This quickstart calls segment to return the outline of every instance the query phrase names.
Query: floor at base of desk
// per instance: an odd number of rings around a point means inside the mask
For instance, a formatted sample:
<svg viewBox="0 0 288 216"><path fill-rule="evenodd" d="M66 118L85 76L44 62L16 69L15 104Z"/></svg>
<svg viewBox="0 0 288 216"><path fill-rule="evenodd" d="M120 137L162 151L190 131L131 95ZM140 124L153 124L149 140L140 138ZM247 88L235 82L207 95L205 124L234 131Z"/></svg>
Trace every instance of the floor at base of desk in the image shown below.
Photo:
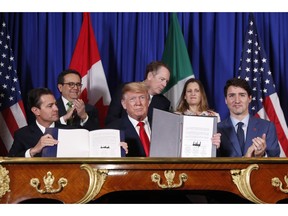
<svg viewBox="0 0 288 216"><path fill-rule="evenodd" d="M122 204L126 203L151 204L155 203L159 204L176 203L174 204L191 203L199 204L201 203L205 204L210 203L226 204L231 203L245 203L247 204L251 202L236 195L228 192L208 191L210 192L204 191L178 191L169 190L165 191L127 191L115 192L107 194L93 201L93 203L118 203Z"/></svg>

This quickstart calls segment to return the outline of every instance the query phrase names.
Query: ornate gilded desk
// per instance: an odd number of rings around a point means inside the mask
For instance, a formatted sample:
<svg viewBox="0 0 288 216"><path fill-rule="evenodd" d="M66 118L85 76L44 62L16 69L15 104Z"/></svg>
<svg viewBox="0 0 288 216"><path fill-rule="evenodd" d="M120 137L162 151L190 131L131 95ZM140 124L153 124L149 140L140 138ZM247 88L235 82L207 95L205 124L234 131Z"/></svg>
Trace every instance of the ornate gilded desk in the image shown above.
<svg viewBox="0 0 288 216"><path fill-rule="evenodd" d="M226 191L237 195L254 203L277 203L278 201L288 199L288 160L285 158L265 158L257 159L235 158L156 158L69 158L14 158L0 157L0 203L19 203L25 200L41 198L58 200L64 203L86 203L95 200L106 194L117 191L130 191L187 190Z"/></svg>

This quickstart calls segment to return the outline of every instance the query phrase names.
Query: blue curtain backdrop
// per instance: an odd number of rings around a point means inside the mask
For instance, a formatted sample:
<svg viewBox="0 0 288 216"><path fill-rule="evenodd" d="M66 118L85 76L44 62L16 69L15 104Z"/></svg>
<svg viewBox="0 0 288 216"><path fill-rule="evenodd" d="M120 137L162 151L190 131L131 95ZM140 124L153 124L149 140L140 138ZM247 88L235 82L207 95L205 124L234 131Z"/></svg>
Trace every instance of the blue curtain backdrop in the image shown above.
<svg viewBox="0 0 288 216"><path fill-rule="evenodd" d="M28 90L35 87L49 87L58 98L59 94L56 84L57 75L69 65L82 23L82 13L3 13L9 28L19 76L23 99L25 104ZM237 75L244 37L248 23L248 13L177 13L178 19L183 32L195 77L203 82L206 90L210 106L220 113L222 120L226 117L228 113L223 94L223 90L226 80ZM151 60L161 60L171 13L90 13L98 46L110 90L111 96L119 83L129 81L141 81L144 77L145 67ZM272 73L283 111L287 122L288 116L288 96L288 13L254 13L259 35L264 44L264 48L268 56Z"/></svg>

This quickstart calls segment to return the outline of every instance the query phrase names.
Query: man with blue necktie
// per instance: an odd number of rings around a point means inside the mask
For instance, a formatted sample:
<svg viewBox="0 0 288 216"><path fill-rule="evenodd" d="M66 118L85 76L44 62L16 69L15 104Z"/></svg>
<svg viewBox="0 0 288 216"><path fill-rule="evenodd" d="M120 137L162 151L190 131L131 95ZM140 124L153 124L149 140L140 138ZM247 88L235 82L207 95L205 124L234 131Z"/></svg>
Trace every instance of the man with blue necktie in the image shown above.
<svg viewBox="0 0 288 216"><path fill-rule="evenodd" d="M230 112L230 116L226 119L217 124L218 133L221 133L221 145L217 152L217 156L224 157L279 157L280 153L280 148L278 142L275 125L271 122L266 120L254 117L249 114L249 105L252 99L252 90L247 82L243 79L234 78L227 81L224 88L225 102Z"/></svg>

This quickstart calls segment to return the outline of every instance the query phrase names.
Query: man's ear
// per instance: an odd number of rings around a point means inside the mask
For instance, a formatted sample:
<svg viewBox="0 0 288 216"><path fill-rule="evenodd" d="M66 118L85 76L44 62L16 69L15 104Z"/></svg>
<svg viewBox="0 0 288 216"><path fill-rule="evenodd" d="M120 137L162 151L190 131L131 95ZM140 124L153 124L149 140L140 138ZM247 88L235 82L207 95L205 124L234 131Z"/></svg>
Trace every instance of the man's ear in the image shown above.
<svg viewBox="0 0 288 216"><path fill-rule="evenodd" d="M147 76L147 80L151 80L153 78L153 74L150 70L150 72L148 72Z"/></svg>
<svg viewBox="0 0 288 216"><path fill-rule="evenodd" d="M124 99L122 99L121 102L123 109L127 110L126 109L126 105Z"/></svg>
<svg viewBox="0 0 288 216"><path fill-rule="evenodd" d="M34 107L31 108L31 110L35 116L36 116L40 115L40 111L39 108L38 108L34 106Z"/></svg>
<svg viewBox="0 0 288 216"><path fill-rule="evenodd" d="M62 84L58 84L57 86L60 93L61 92L62 94L62 89L63 85Z"/></svg>

